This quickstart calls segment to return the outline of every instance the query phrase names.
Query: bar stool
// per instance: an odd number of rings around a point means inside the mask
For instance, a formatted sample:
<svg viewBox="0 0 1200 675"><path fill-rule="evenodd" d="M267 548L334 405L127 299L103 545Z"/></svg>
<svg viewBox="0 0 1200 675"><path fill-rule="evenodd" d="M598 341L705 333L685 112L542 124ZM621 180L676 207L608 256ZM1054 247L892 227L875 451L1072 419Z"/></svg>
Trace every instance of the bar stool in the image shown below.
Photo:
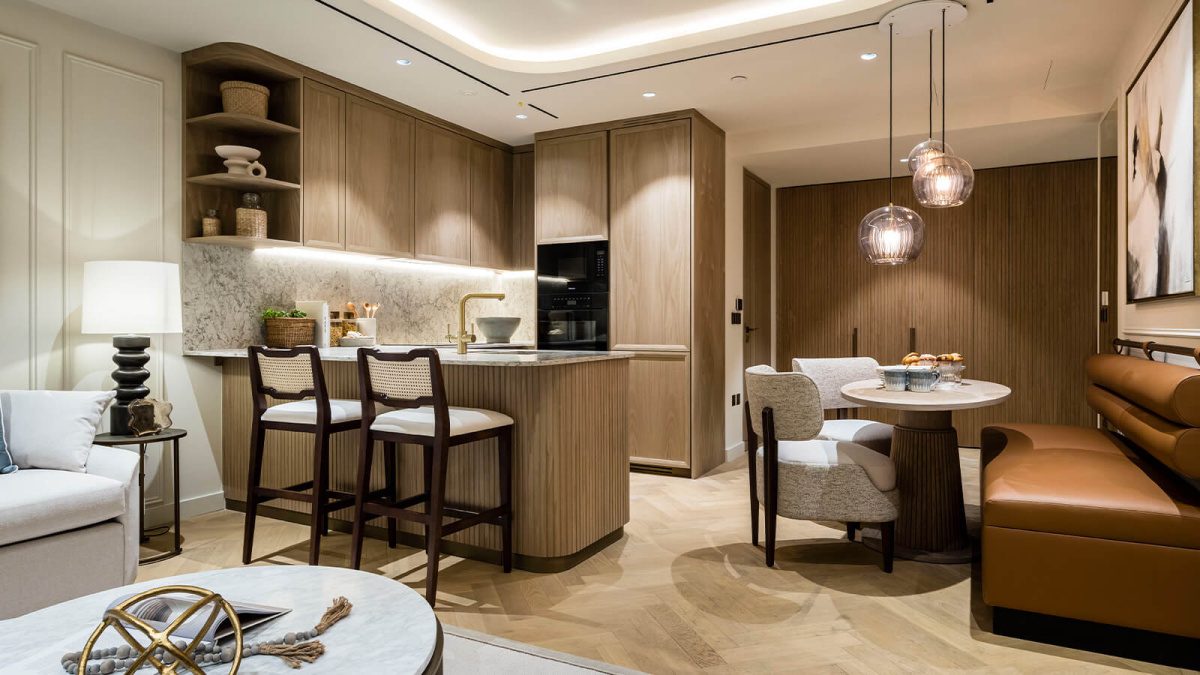
<svg viewBox="0 0 1200 675"><path fill-rule="evenodd" d="M255 408L252 424L243 553L243 564L250 564L257 509L260 504L276 499L287 499L308 502L312 507L309 565L318 565L320 550L320 537L328 532L328 513L354 504L354 494L329 490L329 443L331 434L358 429L361 417L361 406L359 400L329 399L318 349L310 345L284 349L250 346L248 350L250 376ZM291 431L315 434L312 480L284 488L269 488L260 486L266 430ZM292 401L270 407L267 397Z"/></svg>
<svg viewBox="0 0 1200 675"><path fill-rule="evenodd" d="M360 348L357 355L362 417L356 505L350 566L360 568L363 535L367 519L383 516L388 518L388 546L396 546L396 518L424 525L427 556L426 599L432 607L436 602L439 552L442 538L477 524L496 524L502 527L502 565L506 574L512 570L512 445L513 419L495 411L448 406L440 362L436 349L416 349L406 352L382 352L376 349ZM497 438L501 505L481 512L445 504L446 478L450 447L492 438ZM401 499L395 490L395 466L387 466L388 496L379 500L368 490L375 442L383 442L385 458L394 461L399 443L423 446L423 493ZM406 508L423 502L424 512ZM377 415L377 405L393 409ZM443 526L445 516L459 519Z"/></svg>

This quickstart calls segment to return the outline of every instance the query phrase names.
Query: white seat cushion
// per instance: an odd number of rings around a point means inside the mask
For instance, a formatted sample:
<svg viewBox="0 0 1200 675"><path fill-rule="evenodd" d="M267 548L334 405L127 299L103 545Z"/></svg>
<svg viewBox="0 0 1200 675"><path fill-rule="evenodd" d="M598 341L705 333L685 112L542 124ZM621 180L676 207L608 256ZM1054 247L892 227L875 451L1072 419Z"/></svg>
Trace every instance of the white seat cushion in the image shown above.
<svg viewBox="0 0 1200 675"><path fill-rule="evenodd" d="M264 421L315 425L317 421L317 405L315 399L300 400L274 406L265 411L262 417ZM330 399L330 422L335 423L361 419L361 404L359 400L336 399Z"/></svg>
<svg viewBox="0 0 1200 675"><path fill-rule="evenodd" d="M873 485L881 492L887 492L895 489L896 477L894 464L890 458L863 446L854 443L824 440L812 440L808 441L779 441L779 460L781 464L798 464L829 467L848 465L858 465L864 470ZM758 454L763 455L761 447Z"/></svg>
<svg viewBox="0 0 1200 675"><path fill-rule="evenodd" d="M841 419L839 420L826 420L823 424L819 440L842 441L862 445L885 455L890 455L890 450L894 426L869 420L851 419Z"/></svg>
<svg viewBox="0 0 1200 675"><path fill-rule="evenodd" d="M100 476L68 471L23 468L0 479L0 546L79 528L115 518L125 513L125 487L121 482Z"/></svg>
<svg viewBox="0 0 1200 675"><path fill-rule="evenodd" d="M395 410L379 415L371 426L372 430L391 433L397 433L432 437L434 433L434 407L425 406L418 408ZM450 435L456 436L513 424L513 419L507 415L489 410L457 407L449 407Z"/></svg>

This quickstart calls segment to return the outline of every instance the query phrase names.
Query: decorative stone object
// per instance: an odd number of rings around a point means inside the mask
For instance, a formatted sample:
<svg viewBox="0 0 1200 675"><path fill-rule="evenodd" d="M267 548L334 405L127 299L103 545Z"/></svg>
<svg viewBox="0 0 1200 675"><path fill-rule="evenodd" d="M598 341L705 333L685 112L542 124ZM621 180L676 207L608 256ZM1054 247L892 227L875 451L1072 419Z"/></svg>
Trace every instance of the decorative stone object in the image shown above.
<svg viewBox="0 0 1200 675"><path fill-rule="evenodd" d="M129 404L130 417L129 426L134 436L139 437L154 434L171 427L172 422L170 415L174 406L167 402L161 402L151 398L137 399Z"/></svg>

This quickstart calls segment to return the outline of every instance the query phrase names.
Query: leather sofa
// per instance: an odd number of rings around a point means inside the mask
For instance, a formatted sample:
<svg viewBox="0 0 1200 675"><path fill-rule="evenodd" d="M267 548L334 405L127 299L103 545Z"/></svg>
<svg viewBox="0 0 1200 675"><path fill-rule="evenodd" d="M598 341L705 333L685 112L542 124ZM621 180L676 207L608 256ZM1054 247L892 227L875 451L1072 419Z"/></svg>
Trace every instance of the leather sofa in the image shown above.
<svg viewBox="0 0 1200 675"><path fill-rule="evenodd" d="M133 583L137 575L140 532L139 523L140 495L138 481L138 453L116 448L92 446L84 472L24 468L0 478L0 621L81 596Z"/></svg>
<svg viewBox="0 0 1200 675"><path fill-rule="evenodd" d="M1063 618L1079 632L1098 635L1095 624L1200 639L1200 440L1200 370L1109 353L1089 358L1087 402L1106 421L1105 429L1011 423L986 427L982 439L982 590L984 602L994 608L995 632L1011 635L1046 616Z"/></svg>

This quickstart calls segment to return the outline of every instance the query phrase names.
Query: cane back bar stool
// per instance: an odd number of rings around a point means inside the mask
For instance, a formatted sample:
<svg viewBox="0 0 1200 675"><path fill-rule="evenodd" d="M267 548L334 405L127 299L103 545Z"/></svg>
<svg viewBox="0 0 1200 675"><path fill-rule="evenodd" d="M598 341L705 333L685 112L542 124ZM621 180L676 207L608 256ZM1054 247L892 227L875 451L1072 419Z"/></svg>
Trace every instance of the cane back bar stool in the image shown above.
<svg viewBox="0 0 1200 675"><path fill-rule="evenodd" d="M803 373L779 373L769 366L761 365L745 370L747 434L751 455L749 465L753 544L758 545L758 516L760 497L766 512L766 565L774 565L777 515L799 520L846 521L850 541L854 540L854 531L860 522L880 523L884 571L890 573L893 565L894 523L898 513L895 467L890 458L864 446L848 442L828 440L819 436L824 422L819 391L813 380ZM763 440L762 448L757 447L760 436Z"/></svg>
<svg viewBox="0 0 1200 675"><path fill-rule="evenodd" d="M892 425L868 420L857 419L857 411L863 405L846 400L841 394L841 388L848 383L877 378L878 361L869 357L844 357L840 358L792 358L792 371L805 373L817 384L823 410L836 410L837 419L824 421L821 431L821 438L829 440L853 442L889 456L894 429Z"/></svg>
<svg viewBox="0 0 1200 675"><path fill-rule="evenodd" d="M329 490L329 448L331 434L358 429L361 416L361 406L359 400L329 399L319 354L315 347L307 345L284 350L251 345L248 350L250 376L255 408L252 424L243 553L243 564L250 564L257 511L259 504L276 499L287 499L307 502L312 505L309 564L318 565L321 536L328 533L328 513L354 505L354 494ZM303 432L314 434L313 480L283 488L270 488L260 485L266 434L268 430ZM269 406L268 397L291 402Z"/></svg>
<svg viewBox="0 0 1200 675"><path fill-rule="evenodd" d="M357 351L362 418L356 506L350 564L356 569L360 568L362 542L367 519L386 516L389 548L396 546L396 519L423 524L427 554L426 599L432 607L435 603L441 538L483 522L502 526L502 564L505 573L512 569L512 440L514 420L506 415L488 410L448 406L439 356L434 349L416 349L406 352L384 352L363 347ZM501 504L483 512L446 504L446 479L450 447L492 438L497 438ZM394 486L394 468L388 467L389 487L384 498L374 498L368 489L376 441L382 442L385 458L395 458L400 443L423 446L423 493L400 499ZM424 512L407 508L419 504L424 504ZM377 405L393 409L379 415ZM457 518L453 523L443 524L444 517Z"/></svg>

